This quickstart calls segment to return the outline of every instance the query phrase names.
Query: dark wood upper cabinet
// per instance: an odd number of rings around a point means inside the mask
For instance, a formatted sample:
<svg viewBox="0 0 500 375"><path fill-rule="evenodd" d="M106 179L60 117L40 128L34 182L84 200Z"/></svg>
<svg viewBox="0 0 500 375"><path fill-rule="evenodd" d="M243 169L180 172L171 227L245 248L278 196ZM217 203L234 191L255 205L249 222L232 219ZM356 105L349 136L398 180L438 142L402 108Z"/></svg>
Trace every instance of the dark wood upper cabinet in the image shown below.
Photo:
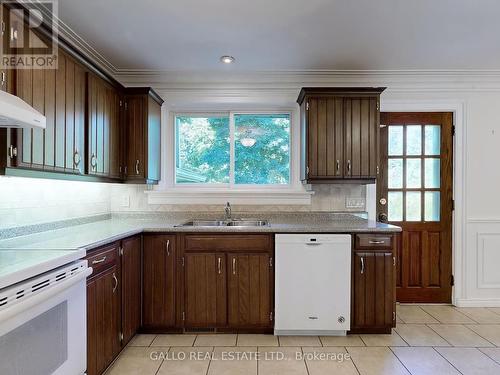
<svg viewBox="0 0 500 375"><path fill-rule="evenodd" d="M123 155L126 167L125 174L126 182L156 184L160 178L161 152L160 154L161 140L161 107L163 100L150 88L129 88L125 90L125 117L126 134Z"/></svg>
<svg viewBox="0 0 500 375"><path fill-rule="evenodd" d="M122 330L123 336L122 345L126 345L139 329L141 325L141 281L142 269L141 236L136 236L123 240L121 246L121 271L122 281L121 285L122 293Z"/></svg>
<svg viewBox="0 0 500 375"><path fill-rule="evenodd" d="M121 178L120 125L120 93L117 89L101 78L92 73L88 73L87 82L87 133L88 147L87 170L89 174L99 176L119 179Z"/></svg>
<svg viewBox="0 0 500 375"><path fill-rule="evenodd" d="M15 74L15 84L12 92L41 113L45 115L47 120L46 129L10 129L10 145L16 150L15 155L9 155L10 167L73 174L84 174L85 136L85 68L67 54L62 49L59 53L57 70L45 69L21 69L10 73Z"/></svg>
<svg viewBox="0 0 500 375"><path fill-rule="evenodd" d="M379 105L380 95L384 88L303 88L297 100L301 113L301 180L306 183L328 183L348 180L353 181L370 182L377 177L378 167L379 124Z"/></svg>
<svg viewBox="0 0 500 375"><path fill-rule="evenodd" d="M174 327L176 322L175 316L176 310L175 298L176 246L176 235L149 235L144 235L143 264L143 326L145 329L164 328Z"/></svg>

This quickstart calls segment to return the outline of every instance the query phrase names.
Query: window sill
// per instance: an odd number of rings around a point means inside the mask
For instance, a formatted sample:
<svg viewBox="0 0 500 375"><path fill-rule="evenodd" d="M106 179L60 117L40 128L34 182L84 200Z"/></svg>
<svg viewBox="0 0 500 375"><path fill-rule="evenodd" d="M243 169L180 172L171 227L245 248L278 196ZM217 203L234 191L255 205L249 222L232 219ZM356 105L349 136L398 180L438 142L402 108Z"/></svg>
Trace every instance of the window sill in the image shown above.
<svg viewBox="0 0 500 375"><path fill-rule="evenodd" d="M314 192L296 189L286 189L280 190L276 189L258 190L247 189L243 190L227 190L204 188L206 189L178 188L176 189L158 190L146 191L148 199L148 204L175 204L192 205L215 204L223 204L229 201L231 204L248 205L311 205L311 196L315 193Z"/></svg>

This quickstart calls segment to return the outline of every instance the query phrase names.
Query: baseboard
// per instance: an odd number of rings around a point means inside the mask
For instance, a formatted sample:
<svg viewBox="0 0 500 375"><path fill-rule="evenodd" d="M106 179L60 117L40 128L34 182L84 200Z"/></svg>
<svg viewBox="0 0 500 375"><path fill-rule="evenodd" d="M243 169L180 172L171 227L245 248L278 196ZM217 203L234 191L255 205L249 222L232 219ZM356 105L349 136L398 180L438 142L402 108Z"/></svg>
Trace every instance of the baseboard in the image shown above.
<svg viewBox="0 0 500 375"><path fill-rule="evenodd" d="M500 299L456 299L455 304L456 307L500 307Z"/></svg>

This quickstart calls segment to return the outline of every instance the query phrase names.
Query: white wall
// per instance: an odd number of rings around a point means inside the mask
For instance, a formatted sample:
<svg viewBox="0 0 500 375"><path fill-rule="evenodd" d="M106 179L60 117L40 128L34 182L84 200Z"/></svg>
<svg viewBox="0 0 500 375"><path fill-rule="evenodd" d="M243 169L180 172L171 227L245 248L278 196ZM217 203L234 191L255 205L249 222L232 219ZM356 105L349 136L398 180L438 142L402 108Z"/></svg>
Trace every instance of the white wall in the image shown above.
<svg viewBox="0 0 500 375"><path fill-rule="evenodd" d="M110 197L111 185L98 183L49 180L14 177L0 177L0 229L48 222L110 213Z"/></svg>
<svg viewBox="0 0 500 375"><path fill-rule="evenodd" d="M226 103L239 106L246 104L253 106L264 103L268 106L293 106L301 86L363 86L388 87L381 98L382 110L407 111L454 111L457 128L455 155L455 201L453 249L453 271L455 276L454 303L463 306L500 306L500 201L498 192L500 184L500 72L454 71L345 71L258 73L239 76L232 74L202 75L150 72L122 75L117 77L127 84L138 85L151 83L167 101L167 105L174 110L185 105L196 105L208 108ZM368 188L367 209L375 206L373 189Z"/></svg>

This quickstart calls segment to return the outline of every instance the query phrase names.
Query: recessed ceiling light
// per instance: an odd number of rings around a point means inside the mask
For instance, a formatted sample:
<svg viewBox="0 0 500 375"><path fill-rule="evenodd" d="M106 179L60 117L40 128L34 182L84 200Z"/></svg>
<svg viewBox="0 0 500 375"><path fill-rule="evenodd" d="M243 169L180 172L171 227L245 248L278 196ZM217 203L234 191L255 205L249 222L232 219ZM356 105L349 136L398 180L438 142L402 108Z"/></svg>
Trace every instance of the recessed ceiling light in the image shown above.
<svg viewBox="0 0 500 375"><path fill-rule="evenodd" d="M220 61L225 64L230 64L234 62L235 60L235 58L231 56L227 55L225 55L220 57Z"/></svg>

